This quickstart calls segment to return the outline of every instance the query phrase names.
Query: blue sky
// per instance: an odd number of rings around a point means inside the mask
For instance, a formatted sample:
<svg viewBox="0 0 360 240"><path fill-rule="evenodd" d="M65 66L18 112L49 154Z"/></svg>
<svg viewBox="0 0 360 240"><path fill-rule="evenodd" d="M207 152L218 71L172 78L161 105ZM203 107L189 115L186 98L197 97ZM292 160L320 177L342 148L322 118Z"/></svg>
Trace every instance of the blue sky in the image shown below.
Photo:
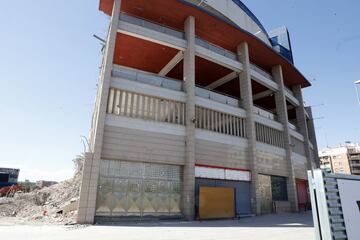
<svg viewBox="0 0 360 240"><path fill-rule="evenodd" d="M57 1L41 0L34 1L14 0L4 0L2 4L0 16L0 28L1 32L0 45L0 166L21 168L20 179L40 180L62 180L71 176L73 172L72 159L83 150L81 135L88 136L101 56L99 42L92 35L105 36L108 24L108 18L98 11L98 0ZM314 85L305 91L306 104L314 106L314 114L317 119L316 126L319 147L337 145L347 140L360 141L360 107L356 102L356 97L353 81L360 79L360 29L357 25L360 21L360 0L339 0L244 0L243 2L250 8L268 30L284 25L288 27L291 34L295 65Z"/></svg>
<svg viewBox="0 0 360 240"><path fill-rule="evenodd" d="M357 25L360 21L360 0L347 0L343 1L333 0L274 0L270 1L264 0L242 0L250 8L263 24L266 29L270 30L283 25L287 26L291 37L295 65L311 82L313 86L304 90L304 96L307 105L313 106L318 142L318 147L322 147L338 145L347 141L360 141L360 107L357 103L354 81L360 79L360 29Z"/></svg>

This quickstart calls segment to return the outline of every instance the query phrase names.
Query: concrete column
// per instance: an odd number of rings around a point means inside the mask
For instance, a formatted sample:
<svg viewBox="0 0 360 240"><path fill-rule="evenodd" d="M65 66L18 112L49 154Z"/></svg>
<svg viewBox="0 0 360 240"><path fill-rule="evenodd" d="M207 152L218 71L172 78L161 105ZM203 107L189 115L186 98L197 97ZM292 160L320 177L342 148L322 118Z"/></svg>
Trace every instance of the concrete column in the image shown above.
<svg viewBox="0 0 360 240"><path fill-rule="evenodd" d="M315 159L312 159L314 166L314 168L320 168L320 160L318 154L318 148L316 135L314 122L313 115L311 107L305 107L305 109L307 112L309 116L309 120L307 121L307 125L308 129L309 139L311 139L314 149L310 151L313 151L313 158Z"/></svg>
<svg viewBox="0 0 360 240"><path fill-rule="evenodd" d="M249 55L248 45L245 41L239 45L237 49L238 59L243 65L243 71L239 75L240 91L242 103L242 107L246 110L246 120L245 122L246 134L248 141L247 157L250 162L249 168L251 172L251 183L250 187L251 193L251 202L252 212L257 215L261 214L261 203L260 188L259 183L257 166L256 147L256 138L255 125L253 111L253 99L251 79L251 73Z"/></svg>
<svg viewBox="0 0 360 240"><path fill-rule="evenodd" d="M186 19L184 28L187 42L187 47L184 53L184 87L186 94L186 137L185 158L185 162L183 174L182 206L182 211L185 218L190 221L194 219L195 213L195 119L195 49L195 21L194 17L190 16Z"/></svg>
<svg viewBox="0 0 360 240"><path fill-rule="evenodd" d="M286 101L285 93L285 89L283 77L282 69L281 65L277 65L272 68L272 73L274 80L278 83L279 91L275 93L276 108L279 120L283 125L284 129L283 133L284 139L284 145L286 153L286 157L288 173L287 189L288 191L288 199L291 203L292 209L294 211L298 211L298 202L296 186L296 182L294 170L294 165L292 159L291 139L290 137L288 117Z"/></svg>
<svg viewBox="0 0 360 240"><path fill-rule="evenodd" d="M298 100L299 101L299 105L296 109L296 113L297 123L299 130L299 132L303 135L304 139L304 143L305 155L307 159L307 166L308 170L310 170L314 169L314 164L311 158L309 140L309 135L306 116L306 111L304 105L303 97L302 94L301 85L297 85L293 87L293 91L294 95Z"/></svg>
<svg viewBox="0 0 360 240"><path fill-rule="evenodd" d="M86 154L81 186L77 222L80 223L93 223L95 215L96 202L101 154L103 139L105 121L108 96L110 86L114 52L120 12L121 0L115 0L114 2L112 14L105 52L104 55L104 65L98 88L99 88L99 93L97 101L97 109L94 109L97 113L93 129L95 136L93 146L92 153Z"/></svg>

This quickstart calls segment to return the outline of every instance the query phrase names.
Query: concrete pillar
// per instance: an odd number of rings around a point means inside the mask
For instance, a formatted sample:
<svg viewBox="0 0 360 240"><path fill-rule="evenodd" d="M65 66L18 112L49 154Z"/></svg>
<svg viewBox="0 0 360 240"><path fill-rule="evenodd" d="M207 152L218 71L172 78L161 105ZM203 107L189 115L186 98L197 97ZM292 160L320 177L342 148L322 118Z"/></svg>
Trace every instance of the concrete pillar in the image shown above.
<svg viewBox="0 0 360 240"><path fill-rule="evenodd" d="M243 71L239 75L240 91L242 103L242 107L246 110L247 115L246 116L245 126L246 130L246 134L248 141L247 157L250 161L250 165L249 168L251 172L251 184L250 188L251 192L251 202L252 212L257 215L261 214L261 206L260 202L261 200L257 166L256 149L256 138L255 125L253 111L253 99L251 79L251 73L249 55L248 45L246 42L242 42L237 49L238 59L243 65Z"/></svg>
<svg viewBox="0 0 360 240"><path fill-rule="evenodd" d="M187 47L184 53L184 87L186 94L186 137L185 158L185 162L183 174L182 206L182 211L185 218L190 221L194 219L195 213L195 119L195 49L195 21L194 17L190 16L186 19L184 28L187 42Z"/></svg>
<svg viewBox="0 0 360 240"><path fill-rule="evenodd" d="M272 68L272 74L274 79L278 84L279 90L275 94L276 108L279 120L283 125L284 129L283 133L284 141L284 145L286 153L286 157L288 173L287 189L288 191L288 200L291 202L292 210L298 212L298 202L296 186L296 182L294 170L294 165L292 159L291 139L290 137L288 117L286 101L285 93L285 89L283 77L282 69L281 65L277 65Z"/></svg>
<svg viewBox="0 0 360 240"><path fill-rule="evenodd" d="M299 105L296 109L296 113L297 123L299 130L299 132L303 135L304 139L304 145L305 155L307 159L307 166L308 170L310 170L314 169L314 164L311 158L309 140L309 135L307 123L306 115L303 98L302 94L301 85L297 85L293 87L293 91L294 95L298 100L299 101Z"/></svg>
<svg viewBox="0 0 360 240"><path fill-rule="evenodd" d="M86 154L80 192L80 196L77 221L79 223L86 223L90 224L94 222L96 202L101 154L105 121L108 96L110 86L114 52L120 12L121 0L115 0L114 2L112 14L105 52L104 55L104 65L98 88L99 88L99 93L97 101L97 109L94 110L97 112L95 123L93 129L95 135L93 144L92 153Z"/></svg>
<svg viewBox="0 0 360 240"><path fill-rule="evenodd" d="M311 107L305 107L305 109L307 112L309 116L309 121L308 119L307 123L309 138L312 142L313 146L314 149L310 151L313 151L313 158L315 158L311 160L313 160L314 168L320 168L320 160L318 154L318 148L316 135L314 122L313 115Z"/></svg>

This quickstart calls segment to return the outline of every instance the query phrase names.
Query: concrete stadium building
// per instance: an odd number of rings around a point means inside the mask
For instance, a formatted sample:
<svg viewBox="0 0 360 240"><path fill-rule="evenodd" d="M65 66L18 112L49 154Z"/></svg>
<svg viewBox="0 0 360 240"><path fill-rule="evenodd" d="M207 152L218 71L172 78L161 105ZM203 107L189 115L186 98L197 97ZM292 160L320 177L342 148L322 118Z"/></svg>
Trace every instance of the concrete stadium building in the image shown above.
<svg viewBox="0 0 360 240"><path fill-rule="evenodd" d="M268 33L252 12L240 0L100 0L100 10L111 17L109 30L104 50L90 136L90 148L86 154L78 211L78 223L92 223L100 221L116 221L126 218L183 218L188 220L246 216L252 214L263 214L275 211L296 211L308 204L306 170L318 166L317 147L311 110L303 104L302 89L310 86L309 82L294 66L289 35L285 27Z"/></svg>

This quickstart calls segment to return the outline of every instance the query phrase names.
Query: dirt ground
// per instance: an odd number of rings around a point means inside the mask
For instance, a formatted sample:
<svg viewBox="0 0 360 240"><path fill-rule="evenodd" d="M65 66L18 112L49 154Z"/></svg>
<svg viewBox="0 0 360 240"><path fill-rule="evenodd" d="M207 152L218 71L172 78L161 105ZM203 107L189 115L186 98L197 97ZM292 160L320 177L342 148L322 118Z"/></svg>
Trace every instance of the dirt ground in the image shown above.
<svg viewBox="0 0 360 240"><path fill-rule="evenodd" d="M91 226L79 225L63 226L65 225L45 225L42 223L29 224L18 219L5 217L0 218L0 230L3 239L21 240L25 239L30 240L47 240L51 239L58 240L81 240L79 239L94 240L102 239L111 240L125 239L134 240L154 239L161 240L182 240L186 239L207 240L217 240L221 239L232 240L244 239L257 240L310 240L315 239L315 235L313 225L311 212L303 213L271 215L262 216L237 220L208 221L200 222L196 221L192 222L187 222L171 221L163 222L123 223L116 225L95 225Z"/></svg>

